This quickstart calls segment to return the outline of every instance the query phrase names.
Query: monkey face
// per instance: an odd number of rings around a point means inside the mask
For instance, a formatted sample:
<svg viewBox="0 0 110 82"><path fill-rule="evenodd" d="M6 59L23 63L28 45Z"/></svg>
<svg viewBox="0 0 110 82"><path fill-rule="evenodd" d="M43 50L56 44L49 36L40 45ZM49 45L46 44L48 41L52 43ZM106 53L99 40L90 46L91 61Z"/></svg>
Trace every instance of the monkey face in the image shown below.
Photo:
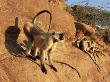
<svg viewBox="0 0 110 82"><path fill-rule="evenodd" d="M64 40L64 33L60 33L59 35L59 39L62 40Z"/></svg>
<svg viewBox="0 0 110 82"><path fill-rule="evenodd" d="M63 32L61 33L62 32L58 33L53 32L52 34L54 39L57 41L65 40L64 39L64 33Z"/></svg>

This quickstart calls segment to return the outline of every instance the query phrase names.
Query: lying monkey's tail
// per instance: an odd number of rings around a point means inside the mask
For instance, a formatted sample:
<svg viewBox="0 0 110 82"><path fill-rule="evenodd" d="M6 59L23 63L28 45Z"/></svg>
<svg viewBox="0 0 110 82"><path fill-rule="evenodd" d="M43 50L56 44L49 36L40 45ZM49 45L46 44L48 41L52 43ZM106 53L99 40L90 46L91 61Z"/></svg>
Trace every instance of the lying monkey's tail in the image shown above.
<svg viewBox="0 0 110 82"><path fill-rule="evenodd" d="M45 12L49 14L50 16L50 22L48 30L48 33L50 28L51 28L51 23L52 17L50 11L46 10L41 10L43 11L38 12L35 16L32 21L32 22L34 25L37 18L36 17L43 13L45 13Z"/></svg>

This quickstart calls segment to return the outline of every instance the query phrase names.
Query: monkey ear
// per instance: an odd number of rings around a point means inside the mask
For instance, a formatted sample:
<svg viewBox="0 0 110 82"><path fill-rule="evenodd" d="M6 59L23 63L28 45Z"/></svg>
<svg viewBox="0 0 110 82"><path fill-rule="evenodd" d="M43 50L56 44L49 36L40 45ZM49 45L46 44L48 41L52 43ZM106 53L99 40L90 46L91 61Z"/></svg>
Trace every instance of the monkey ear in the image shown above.
<svg viewBox="0 0 110 82"><path fill-rule="evenodd" d="M53 32L52 35L55 35L55 32Z"/></svg>

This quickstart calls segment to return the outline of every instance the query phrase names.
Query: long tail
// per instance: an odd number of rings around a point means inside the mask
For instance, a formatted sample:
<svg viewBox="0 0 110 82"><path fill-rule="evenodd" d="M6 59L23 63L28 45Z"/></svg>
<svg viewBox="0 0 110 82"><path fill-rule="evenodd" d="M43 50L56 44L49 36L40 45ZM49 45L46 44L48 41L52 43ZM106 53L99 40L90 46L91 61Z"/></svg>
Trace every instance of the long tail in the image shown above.
<svg viewBox="0 0 110 82"><path fill-rule="evenodd" d="M50 16L50 24L48 29L48 33L51 27L51 24L52 16L50 12L51 11L45 10L41 10L43 11L38 12L33 19L32 22L34 24L37 18L36 17L43 13L45 13L45 12L49 14Z"/></svg>
<svg viewBox="0 0 110 82"><path fill-rule="evenodd" d="M79 77L80 79L81 77L81 76L78 70L70 65L64 62L60 61L58 61L54 60L54 62L66 65L72 69L74 69L77 73Z"/></svg>

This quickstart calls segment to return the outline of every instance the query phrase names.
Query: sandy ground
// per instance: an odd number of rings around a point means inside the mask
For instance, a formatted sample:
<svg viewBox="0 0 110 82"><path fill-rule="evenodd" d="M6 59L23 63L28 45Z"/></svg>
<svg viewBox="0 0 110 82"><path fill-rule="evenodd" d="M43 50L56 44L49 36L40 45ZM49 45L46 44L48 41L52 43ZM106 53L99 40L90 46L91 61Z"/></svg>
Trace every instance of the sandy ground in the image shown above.
<svg viewBox="0 0 110 82"><path fill-rule="evenodd" d="M48 0L0 0L0 82L109 82L110 78L110 63L109 50L109 46L106 46L102 40L98 37L95 38L95 42L96 41L102 46L98 46L101 48L103 46L102 51L100 52L105 53L106 56L101 55L103 54L98 53L99 57L100 58L96 58L96 62L100 68L100 69L95 65L88 55L79 49L75 47L72 47L71 42L75 36L76 30L76 28L74 22L74 18L67 12L63 9L62 10L62 5L54 2L49 3ZM39 66L40 63L39 60L35 61L31 61L31 60L25 57L24 52L25 48L23 45L26 38L23 32L23 26L27 21L31 21L35 14L41 10L44 10L42 9L47 9L51 11L52 15L52 23L50 31L61 31L65 32L66 36L66 40L65 43L59 43L59 44L56 50L52 53L53 57L56 62L54 62L54 66L57 68L58 72L56 72L49 67L48 62L46 62L46 68L48 73L44 74L41 70ZM40 29L42 29L47 32L49 23L49 15L47 14L41 14L43 15L39 16L38 20L42 21L45 27ZM18 25L19 29L15 27L15 19L17 15L19 19ZM61 0L56 0L59 1Z"/></svg>

